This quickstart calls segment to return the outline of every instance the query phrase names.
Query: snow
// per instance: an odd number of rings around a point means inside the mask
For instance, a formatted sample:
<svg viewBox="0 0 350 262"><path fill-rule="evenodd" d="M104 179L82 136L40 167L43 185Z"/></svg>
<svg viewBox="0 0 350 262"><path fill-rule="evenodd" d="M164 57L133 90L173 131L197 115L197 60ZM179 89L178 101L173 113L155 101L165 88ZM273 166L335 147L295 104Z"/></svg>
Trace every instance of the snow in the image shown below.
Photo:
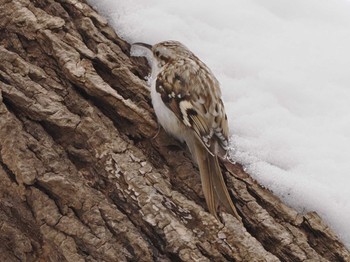
<svg viewBox="0 0 350 262"><path fill-rule="evenodd" d="M272 190L288 204L304 212L315 210L329 223L346 244L350 248L350 51L350 0L220 0L214 1L192 0L163 1L159 0L88 0L109 18L109 22L122 37L130 42L144 42L152 44L169 39L181 41L202 59L213 71L221 83L224 100L230 123L232 152L232 158L243 164L248 172L261 183Z"/></svg>

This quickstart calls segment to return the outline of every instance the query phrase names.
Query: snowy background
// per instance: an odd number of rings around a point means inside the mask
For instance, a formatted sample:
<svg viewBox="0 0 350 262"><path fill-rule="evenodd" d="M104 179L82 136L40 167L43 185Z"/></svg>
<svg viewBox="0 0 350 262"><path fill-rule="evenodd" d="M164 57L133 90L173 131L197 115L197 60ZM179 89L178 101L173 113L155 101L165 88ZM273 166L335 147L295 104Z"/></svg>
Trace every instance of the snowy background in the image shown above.
<svg viewBox="0 0 350 262"><path fill-rule="evenodd" d="M182 41L213 70L221 84L232 136L232 158L243 164L252 176L283 198L285 202L303 212L315 210L327 221L350 248L350 0L218 0L214 1L194 0L163 1L159 0L89 0L90 3L108 17L111 24L120 35L129 42L141 41L152 44L169 39Z"/></svg>

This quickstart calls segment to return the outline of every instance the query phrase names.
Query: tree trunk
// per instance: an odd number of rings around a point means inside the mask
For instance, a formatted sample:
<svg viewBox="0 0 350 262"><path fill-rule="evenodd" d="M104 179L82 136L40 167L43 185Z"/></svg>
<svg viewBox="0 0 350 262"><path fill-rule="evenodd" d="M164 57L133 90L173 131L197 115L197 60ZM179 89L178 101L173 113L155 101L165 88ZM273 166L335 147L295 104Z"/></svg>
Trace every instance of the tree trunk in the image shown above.
<svg viewBox="0 0 350 262"><path fill-rule="evenodd" d="M350 261L349 252L316 213L299 214L285 205L269 191L257 184L238 164L221 163L227 183L244 225L228 214L221 212L222 224L209 214L202 194L199 175L185 146L176 142L162 131L154 138L158 130L144 77L150 72L145 59L129 57L130 45L118 37L105 20L81 0L0 0L0 239L0 261L294 261Z"/></svg>

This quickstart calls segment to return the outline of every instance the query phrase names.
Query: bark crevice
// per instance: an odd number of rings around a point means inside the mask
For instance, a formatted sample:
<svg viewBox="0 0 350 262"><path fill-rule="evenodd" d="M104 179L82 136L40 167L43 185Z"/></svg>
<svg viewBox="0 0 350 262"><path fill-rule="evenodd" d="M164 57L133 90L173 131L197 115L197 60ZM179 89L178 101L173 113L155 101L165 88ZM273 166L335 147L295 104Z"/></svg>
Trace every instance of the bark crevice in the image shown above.
<svg viewBox="0 0 350 262"><path fill-rule="evenodd" d="M221 163L229 189L244 223L244 227L228 214L221 212L222 224L207 212L198 173L185 146L170 138L162 129L155 138L158 128L151 105L148 88L144 79L150 73L147 61L142 58L130 58L130 45L119 37L101 16L82 0L0 0L0 144L0 261L349 261L349 252L334 234L315 213L301 214L285 205L269 191L263 188L247 174L239 164Z"/></svg>

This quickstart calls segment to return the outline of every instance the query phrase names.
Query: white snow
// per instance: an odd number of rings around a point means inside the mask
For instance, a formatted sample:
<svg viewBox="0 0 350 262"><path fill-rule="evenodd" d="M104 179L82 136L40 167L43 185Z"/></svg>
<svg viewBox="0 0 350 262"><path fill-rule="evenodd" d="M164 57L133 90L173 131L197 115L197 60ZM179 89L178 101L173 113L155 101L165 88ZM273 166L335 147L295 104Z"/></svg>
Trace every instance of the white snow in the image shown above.
<svg viewBox="0 0 350 262"><path fill-rule="evenodd" d="M317 211L341 237L350 248L350 0L218 0L214 1L192 0L163 1L159 0L88 0L108 17L111 24L120 35L129 42L144 42L152 44L169 39L181 41L195 53L214 71L222 86L223 97L229 118L232 137L232 158L243 164L252 176L283 198L285 202L301 211Z"/></svg>

